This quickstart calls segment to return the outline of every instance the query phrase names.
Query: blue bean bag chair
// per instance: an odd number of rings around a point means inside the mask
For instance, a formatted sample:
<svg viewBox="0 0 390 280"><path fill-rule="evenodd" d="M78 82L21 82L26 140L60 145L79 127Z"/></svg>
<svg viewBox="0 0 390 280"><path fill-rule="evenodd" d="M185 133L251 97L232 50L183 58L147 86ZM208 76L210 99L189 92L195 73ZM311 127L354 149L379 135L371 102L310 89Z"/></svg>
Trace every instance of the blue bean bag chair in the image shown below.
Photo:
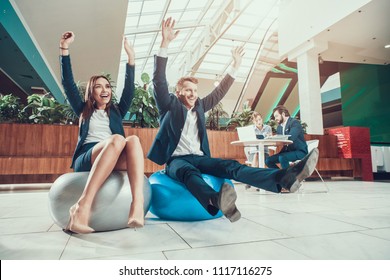
<svg viewBox="0 0 390 280"><path fill-rule="evenodd" d="M122 171L114 171L107 179L97 194L93 203L91 216L89 224L95 231L106 231L122 229L127 227L128 218L132 197L129 180L126 172ZM50 214L54 222L61 228L65 229L69 220L69 209L73 204L77 202L83 191L89 174L89 172L75 172L64 174L57 178L50 188L48 205ZM144 214L148 212L152 195L150 184L145 175L143 188L144 198Z"/></svg>
<svg viewBox="0 0 390 280"><path fill-rule="evenodd" d="M185 185L171 178L165 174L165 171L158 171L150 176L149 180L152 190L152 196L150 208L150 212L156 216L164 220L187 221L196 221L220 218L223 214L220 210L215 216L210 215L202 206L198 201L187 189ZM219 191L223 183L227 182L233 186L233 184L230 180L221 178L206 174L202 174L203 179L216 191Z"/></svg>

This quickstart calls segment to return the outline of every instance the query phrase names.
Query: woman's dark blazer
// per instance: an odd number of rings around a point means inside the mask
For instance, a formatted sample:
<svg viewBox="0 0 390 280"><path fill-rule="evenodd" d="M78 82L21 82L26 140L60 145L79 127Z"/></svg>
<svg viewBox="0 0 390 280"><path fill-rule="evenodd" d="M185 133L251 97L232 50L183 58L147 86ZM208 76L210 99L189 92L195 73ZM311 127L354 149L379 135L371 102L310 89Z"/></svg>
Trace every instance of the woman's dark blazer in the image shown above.
<svg viewBox="0 0 390 280"><path fill-rule="evenodd" d="M122 121L130 106L133 98L135 89L134 82L134 75L135 67L126 63L126 70L125 83L120 102L110 107L109 118L109 125L113 134L119 134L125 137ZM61 74L62 83L68 100L73 110L79 117L82 114L85 103L81 97L77 87L74 81L71 65L70 56L60 56ZM75 151L73 155L71 168L73 168L75 159L78 157L82 146L87 136L89 128L89 123L90 119L86 119L81 118L79 128L78 140Z"/></svg>

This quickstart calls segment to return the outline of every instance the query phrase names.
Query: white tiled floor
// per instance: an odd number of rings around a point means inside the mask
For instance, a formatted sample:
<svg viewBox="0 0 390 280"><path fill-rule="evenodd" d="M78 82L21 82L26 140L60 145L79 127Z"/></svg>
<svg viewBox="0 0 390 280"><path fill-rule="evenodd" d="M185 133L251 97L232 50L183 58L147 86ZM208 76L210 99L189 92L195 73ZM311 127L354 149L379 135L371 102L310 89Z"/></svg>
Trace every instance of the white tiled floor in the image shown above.
<svg viewBox="0 0 390 280"><path fill-rule="evenodd" d="M48 198L48 190L13 192L0 192L0 259L43 259L48 260L71 259L157 259L263 259L276 260L294 259L299 260L314 259L331 260L348 259L362 259L367 260L390 259L390 182L335 181L327 182L330 189L329 193L319 192L325 190L324 185L319 181L304 182L304 186L299 194L275 194L258 192L253 189L245 190L243 185L235 184L238 195L237 205L242 214L242 219L233 224L224 218L199 222L173 222L156 219L152 214L148 213L145 227L136 231L129 229L85 235L68 235L52 222L47 206Z"/></svg>

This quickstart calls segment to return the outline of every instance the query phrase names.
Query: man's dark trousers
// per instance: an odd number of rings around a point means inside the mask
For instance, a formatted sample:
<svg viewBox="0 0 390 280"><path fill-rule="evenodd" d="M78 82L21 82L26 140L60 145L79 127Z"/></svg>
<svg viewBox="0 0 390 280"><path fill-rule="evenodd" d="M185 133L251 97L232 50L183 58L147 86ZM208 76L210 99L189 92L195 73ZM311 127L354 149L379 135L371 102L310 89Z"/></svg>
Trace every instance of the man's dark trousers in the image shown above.
<svg viewBox="0 0 390 280"><path fill-rule="evenodd" d="M281 152L280 153L267 157L265 161L266 165L270 168L280 168L275 164L280 162L281 168L285 169L289 167L290 166L290 162L295 162L296 160L300 160L304 158L307 154L299 150L295 151Z"/></svg>
<svg viewBox="0 0 390 280"><path fill-rule="evenodd" d="M192 155L172 157L167 164L166 169L167 175L176 180L183 183L192 194L211 215L215 215L219 209L210 206L211 199L217 197L218 193L207 184L202 178L202 174L207 174L222 178L231 179L272 192L279 193L281 188L277 183L277 174L283 171L277 169L263 168L256 168L243 165L234 160L227 160L205 156Z"/></svg>

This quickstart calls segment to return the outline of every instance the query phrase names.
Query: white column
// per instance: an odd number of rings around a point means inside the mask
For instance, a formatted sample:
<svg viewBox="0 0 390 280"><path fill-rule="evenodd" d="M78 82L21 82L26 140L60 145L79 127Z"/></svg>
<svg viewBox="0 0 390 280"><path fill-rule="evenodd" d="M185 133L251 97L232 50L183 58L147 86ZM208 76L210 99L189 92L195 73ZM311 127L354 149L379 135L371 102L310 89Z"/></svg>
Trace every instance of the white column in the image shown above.
<svg viewBox="0 0 390 280"><path fill-rule="evenodd" d="M297 57L298 79L299 100L300 108L300 119L307 124L307 134L316 134L323 135L323 127L322 106L320 88L320 83L318 59L317 51L311 50L301 54Z"/></svg>

